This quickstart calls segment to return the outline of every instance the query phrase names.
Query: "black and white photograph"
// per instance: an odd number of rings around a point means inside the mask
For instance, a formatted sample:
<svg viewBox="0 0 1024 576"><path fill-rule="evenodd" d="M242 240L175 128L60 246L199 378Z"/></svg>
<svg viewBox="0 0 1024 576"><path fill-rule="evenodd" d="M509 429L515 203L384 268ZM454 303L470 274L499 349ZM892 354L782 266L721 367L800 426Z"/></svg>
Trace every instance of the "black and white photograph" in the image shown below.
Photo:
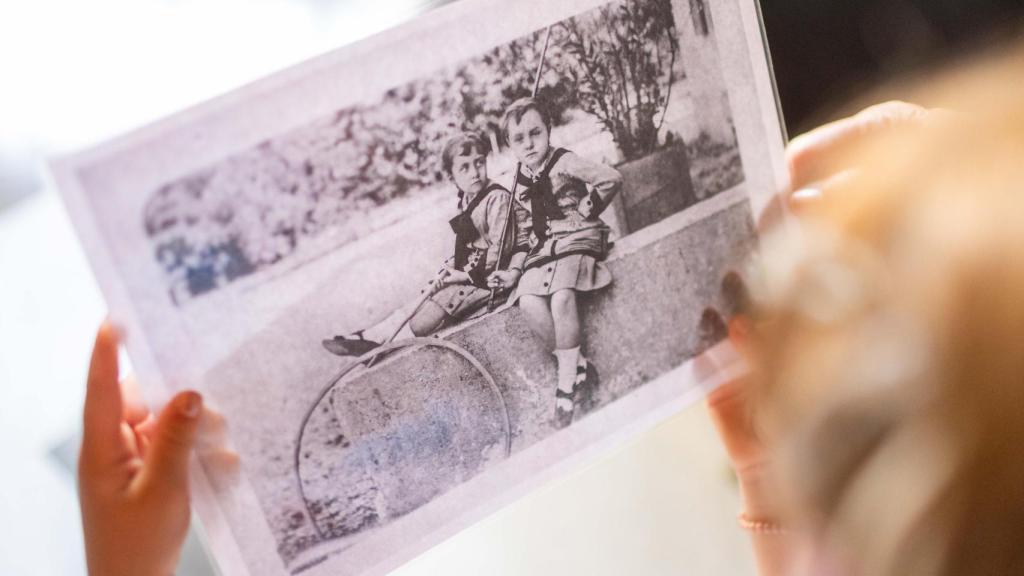
<svg viewBox="0 0 1024 576"><path fill-rule="evenodd" d="M699 389L686 364L726 338L726 320L747 296L746 260L758 244L755 211L777 184L782 141L754 3L746 0L532 0L496 9L494 0L461 0L403 27L262 81L101 148L56 163L55 174L117 320L126 326L134 368L164 394L186 386L197 387L226 419L230 444L240 457L237 470L202 460L198 508L223 569L252 574L382 574L548 478L559 463L657 418Z"/></svg>

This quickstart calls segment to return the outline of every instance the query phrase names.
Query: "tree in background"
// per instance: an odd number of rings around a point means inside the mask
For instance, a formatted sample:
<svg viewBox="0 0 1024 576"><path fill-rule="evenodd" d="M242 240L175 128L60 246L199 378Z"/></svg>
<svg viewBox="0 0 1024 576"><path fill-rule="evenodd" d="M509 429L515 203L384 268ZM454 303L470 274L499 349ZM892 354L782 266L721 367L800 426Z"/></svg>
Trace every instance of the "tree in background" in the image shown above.
<svg viewBox="0 0 1024 576"><path fill-rule="evenodd" d="M648 0L627 2L598 8L594 14L565 21L560 26L565 32L560 46L571 57L561 71L576 85L576 98L583 109L596 117L613 138L624 161L636 160L653 152L660 145L659 134L663 125L675 78L674 67L679 56L679 43L670 0Z"/></svg>

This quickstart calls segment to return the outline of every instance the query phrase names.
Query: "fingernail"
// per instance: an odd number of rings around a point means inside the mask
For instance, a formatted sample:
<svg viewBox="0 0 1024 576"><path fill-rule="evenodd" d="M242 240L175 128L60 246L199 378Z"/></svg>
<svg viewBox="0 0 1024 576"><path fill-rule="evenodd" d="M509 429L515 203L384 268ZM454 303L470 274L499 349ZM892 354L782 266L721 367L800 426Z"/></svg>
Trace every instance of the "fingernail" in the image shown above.
<svg viewBox="0 0 1024 576"><path fill-rule="evenodd" d="M122 325L116 322L109 316L106 316L101 323L101 330L106 331L119 340L123 340L124 338L125 331Z"/></svg>
<svg viewBox="0 0 1024 576"><path fill-rule="evenodd" d="M822 196L822 192L819 188L811 187L807 187L797 190L790 194L789 199L789 203L792 205L801 205L819 200Z"/></svg>
<svg viewBox="0 0 1024 576"><path fill-rule="evenodd" d="M197 393L193 391L189 391L182 395L177 402L177 408L180 414L186 418L193 419L199 416L202 406L202 397Z"/></svg>

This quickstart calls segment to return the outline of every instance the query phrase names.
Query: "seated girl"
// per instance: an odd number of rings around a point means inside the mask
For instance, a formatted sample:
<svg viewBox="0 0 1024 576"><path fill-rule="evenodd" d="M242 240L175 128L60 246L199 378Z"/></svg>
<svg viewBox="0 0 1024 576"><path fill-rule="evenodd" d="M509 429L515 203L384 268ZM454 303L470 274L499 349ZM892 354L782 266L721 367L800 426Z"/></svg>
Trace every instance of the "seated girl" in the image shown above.
<svg viewBox="0 0 1024 576"><path fill-rule="evenodd" d="M421 291L420 300L410 306L412 313L396 314L403 321L408 318L407 327L412 336L425 336L465 318L478 311L490 301L493 287L499 294L508 292L517 283L526 256L528 236L524 226L525 210L521 207L512 207L513 213L509 220L511 193L503 187L489 180L487 170L487 157L490 151L489 141L475 133L464 132L450 139L442 151L442 169L458 191L459 214L449 221L455 236L454 254L443 265L437 277ZM360 355L379 345L377 341L365 339L360 331L353 337L339 336L323 341L324 347L332 353L343 356ZM502 229L505 233L504 253L500 254ZM400 326L393 332L396 336L406 327Z"/></svg>
<svg viewBox="0 0 1024 576"><path fill-rule="evenodd" d="M550 143L550 119L544 108L534 98L524 98L513 103L504 115L503 128L511 148L523 167L517 177L517 198L525 198L531 217L531 249L523 265L524 271L515 296L532 330L555 355L557 363L557 385L555 403L555 424L560 428L571 423L577 403L592 395L597 377L581 352L582 336L577 294L597 291L611 284L611 274L602 262L607 252L609 228L598 216L621 187L622 178L618 171L606 165L586 160L564 148L553 148Z"/></svg>

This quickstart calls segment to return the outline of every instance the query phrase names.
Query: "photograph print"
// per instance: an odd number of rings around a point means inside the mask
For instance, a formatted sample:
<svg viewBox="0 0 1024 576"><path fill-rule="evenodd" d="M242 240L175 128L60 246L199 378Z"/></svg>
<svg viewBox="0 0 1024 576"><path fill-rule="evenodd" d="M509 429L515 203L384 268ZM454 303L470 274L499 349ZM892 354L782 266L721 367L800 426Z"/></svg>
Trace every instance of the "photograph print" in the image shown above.
<svg viewBox="0 0 1024 576"><path fill-rule="evenodd" d="M148 277L125 282L157 370L166 375L191 359L198 387L227 419L232 444L240 456L240 481L223 478L212 463L202 462L222 520L249 573L376 573L393 567L406 541L449 527L448 520L486 505L496 486L513 486L650 409L640 393L725 338L727 318L746 302L744 263L757 244L748 180L712 0L617 0L595 2L458 61L440 61L427 72L198 164L142 190L130 210L96 200L96 219L125 222L134 239L108 232L104 243L134 242L137 257L111 249L119 274L146 268ZM260 562L269 541L278 564ZM446 24L452 35L467 33L457 22Z"/></svg>

